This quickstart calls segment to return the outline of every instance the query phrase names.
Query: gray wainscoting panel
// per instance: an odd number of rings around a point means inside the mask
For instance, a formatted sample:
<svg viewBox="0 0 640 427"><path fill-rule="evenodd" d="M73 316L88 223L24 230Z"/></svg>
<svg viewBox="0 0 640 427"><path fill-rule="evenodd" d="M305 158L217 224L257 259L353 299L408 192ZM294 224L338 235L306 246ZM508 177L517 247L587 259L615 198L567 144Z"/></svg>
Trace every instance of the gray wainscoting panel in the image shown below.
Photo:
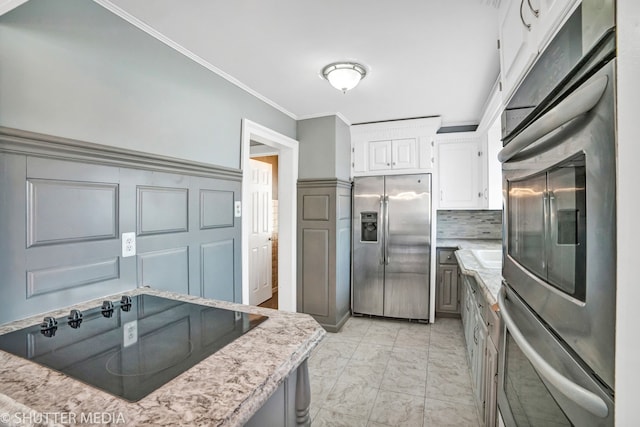
<svg viewBox="0 0 640 427"><path fill-rule="evenodd" d="M0 324L30 315L129 290L144 285L177 292L241 302L242 294L241 232L240 219L233 217L233 203L241 193L241 171L195 163L73 140L0 127L0 270L2 278L0 301L12 301L0 311ZM137 256L121 258L121 232L137 232Z"/></svg>
<svg viewBox="0 0 640 427"><path fill-rule="evenodd" d="M201 264L201 295L206 298L210 298L228 301L235 301L234 288L234 239L227 240L209 243L201 245L200 266Z"/></svg>
<svg viewBox="0 0 640 427"><path fill-rule="evenodd" d="M188 188L168 188L144 186L137 186L137 193L138 215L137 232L139 236L145 235L166 233L183 232L188 231Z"/></svg>
<svg viewBox="0 0 640 427"><path fill-rule="evenodd" d="M102 183L37 179L27 179L27 186L28 197L27 202L27 247L43 245L117 238L118 233L118 184L112 183Z"/></svg>
<svg viewBox="0 0 640 427"><path fill-rule="evenodd" d="M185 294L189 294L189 266L188 247L175 248L159 251L140 254L137 256L138 264L138 287L148 285L152 288L181 293Z"/></svg>
<svg viewBox="0 0 640 427"><path fill-rule="evenodd" d="M306 221L312 221L314 220L329 221L329 207L330 195L303 195L303 212L302 219Z"/></svg>
<svg viewBox="0 0 640 427"><path fill-rule="evenodd" d="M107 259L81 265L59 266L32 271L27 271L27 298L49 293L109 280L119 278L119 257Z"/></svg>
<svg viewBox="0 0 640 427"><path fill-rule="evenodd" d="M310 314L328 331L337 332L350 316L350 287L351 199L351 182L332 179L298 180L298 215L300 219L298 225L298 287L297 300L298 310Z"/></svg>
<svg viewBox="0 0 640 427"><path fill-rule="evenodd" d="M200 192L200 229L206 229L224 227L233 227L234 219L234 193L231 191L225 191L202 189Z"/></svg>
<svg viewBox="0 0 640 427"><path fill-rule="evenodd" d="M322 230L306 229L303 231L302 246L303 308L304 312L312 315L329 316L329 230Z"/></svg>

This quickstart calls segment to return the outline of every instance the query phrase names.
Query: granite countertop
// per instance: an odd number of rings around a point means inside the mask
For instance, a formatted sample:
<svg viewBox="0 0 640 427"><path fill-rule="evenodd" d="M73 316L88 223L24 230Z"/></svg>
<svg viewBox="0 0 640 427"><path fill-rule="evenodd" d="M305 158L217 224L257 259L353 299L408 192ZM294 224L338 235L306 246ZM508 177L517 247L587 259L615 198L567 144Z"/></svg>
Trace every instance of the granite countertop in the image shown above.
<svg viewBox="0 0 640 427"><path fill-rule="evenodd" d="M264 404L286 377L306 359L325 334L324 329L309 315L281 311L159 291L148 288L141 288L125 293L129 295L148 294L215 307L268 316L267 320L185 372L175 378L137 402L129 402L78 381L58 372L0 350L0 417L0 426L6 423L7 414L19 414L23 419L48 420L44 425L69 425L68 420L80 421L81 415L99 412L112 415L113 424L166 426L186 425L238 426L244 424ZM0 326L0 334L41 323L43 314ZM99 306L104 299L116 300L123 294L119 294L72 306L81 310ZM70 307L46 314L56 317L67 316ZM20 426L34 423L19 422Z"/></svg>
<svg viewBox="0 0 640 427"><path fill-rule="evenodd" d="M502 283L501 269L486 268L481 265L473 254L472 249L489 249L502 250L502 240L462 239L437 239L437 248L451 247L449 248L458 248L455 253L458 260L458 265L462 274L474 276L487 302L493 306L497 303L497 295Z"/></svg>

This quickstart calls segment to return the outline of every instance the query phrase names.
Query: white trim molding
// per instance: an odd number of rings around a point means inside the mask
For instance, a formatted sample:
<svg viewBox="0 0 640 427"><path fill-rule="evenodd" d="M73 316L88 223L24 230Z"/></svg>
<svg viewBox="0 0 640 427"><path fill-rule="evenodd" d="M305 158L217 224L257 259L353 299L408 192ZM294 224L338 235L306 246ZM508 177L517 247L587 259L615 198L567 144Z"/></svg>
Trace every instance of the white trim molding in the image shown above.
<svg viewBox="0 0 640 427"><path fill-rule="evenodd" d="M296 312L297 297L296 276L297 236L296 232L298 161L298 141L244 118L242 124L241 168L243 172L242 181L242 199L246 202L249 196L247 190L249 186L250 176L248 167L251 154L250 142L255 141L276 149L278 153L278 222L279 226L278 247L278 309L292 312ZM242 215L242 304L249 304L249 214L247 210L247 205L243 202Z"/></svg>
<svg viewBox="0 0 640 427"><path fill-rule="evenodd" d="M108 0L93 0L93 1L156 39L223 78L241 89L245 91L295 120L297 120L296 115L249 87L232 76L226 73L212 64L188 49L164 35L155 29ZM9 0L9 2L23 2L27 0Z"/></svg>

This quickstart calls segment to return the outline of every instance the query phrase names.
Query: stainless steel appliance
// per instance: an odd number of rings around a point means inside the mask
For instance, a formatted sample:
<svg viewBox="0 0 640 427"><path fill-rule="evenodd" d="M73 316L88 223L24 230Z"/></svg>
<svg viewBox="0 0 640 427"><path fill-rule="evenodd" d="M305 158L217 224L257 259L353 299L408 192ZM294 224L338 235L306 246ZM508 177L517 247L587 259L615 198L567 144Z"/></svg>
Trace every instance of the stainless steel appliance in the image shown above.
<svg viewBox="0 0 640 427"><path fill-rule="evenodd" d="M72 310L69 317L58 318L46 317L41 325L36 325L5 334L0 336L0 349L43 365L129 401L137 401L206 358L267 319L263 316L217 308L150 295L139 295L131 297L125 296L118 302L105 301L102 306L84 311Z"/></svg>
<svg viewBox="0 0 640 427"><path fill-rule="evenodd" d="M498 156L503 164L503 193L505 197L503 286L498 299L505 326L500 352L499 409L507 426L565 425L613 426L616 273L615 56L615 32L612 25L604 25L597 41L585 43L585 39L594 35L593 21L591 14L613 16L602 11L603 1L594 9L594 2L590 0L582 3L538 61L553 68L535 66L514 97L519 105L530 104L530 112L520 123L506 128L505 146ZM554 76L559 83L542 96L531 89L530 79L538 81L546 74ZM565 62L549 59L563 56L563 52L570 52L571 60Z"/></svg>
<svg viewBox="0 0 640 427"><path fill-rule="evenodd" d="M429 316L429 287L431 236L431 174L426 174L381 176L355 178L353 189L353 247L352 312L362 314L420 320L427 320Z"/></svg>

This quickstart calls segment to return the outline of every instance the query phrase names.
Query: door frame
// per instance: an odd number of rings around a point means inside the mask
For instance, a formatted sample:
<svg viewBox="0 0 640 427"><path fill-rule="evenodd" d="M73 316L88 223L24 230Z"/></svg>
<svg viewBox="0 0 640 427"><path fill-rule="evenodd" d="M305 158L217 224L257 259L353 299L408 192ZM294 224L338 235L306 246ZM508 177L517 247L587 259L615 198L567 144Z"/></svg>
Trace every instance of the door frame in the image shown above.
<svg viewBox="0 0 640 427"><path fill-rule="evenodd" d="M277 151L278 159L278 221L279 227L278 236L278 309L288 311L295 312L297 303L296 260L297 189L298 171L298 141L247 119L242 119L241 137L242 201L248 200L248 193L250 176L248 168L251 155L250 141L255 141L265 145ZM243 203L241 221L242 235L241 239L242 251L242 304L249 304L249 225L250 216Z"/></svg>

